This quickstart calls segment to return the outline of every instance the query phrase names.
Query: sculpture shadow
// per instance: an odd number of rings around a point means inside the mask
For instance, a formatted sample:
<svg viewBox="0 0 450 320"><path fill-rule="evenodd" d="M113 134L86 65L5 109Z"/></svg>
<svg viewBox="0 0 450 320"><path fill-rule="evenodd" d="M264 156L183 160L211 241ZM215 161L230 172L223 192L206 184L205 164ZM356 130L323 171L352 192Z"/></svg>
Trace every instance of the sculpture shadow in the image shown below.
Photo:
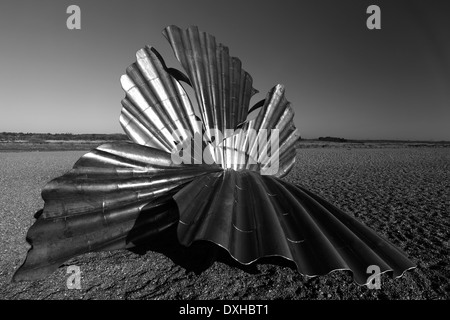
<svg viewBox="0 0 450 320"><path fill-rule="evenodd" d="M208 269L216 262L224 263L230 267L239 269L250 274L260 274L261 272L257 265L268 264L292 268L296 271L296 266L294 262L278 256L261 258L249 264L242 264L232 257L227 250L212 242L203 240L194 241L188 248L179 242L177 232L179 217L178 209L176 204L172 199L155 208L143 209L135 220L132 228L127 232L126 239L126 243L119 244L115 249L126 249L140 255L144 255L149 251L161 253L183 268L189 273L201 274ZM39 264L36 272L30 269L30 266L26 266L21 272L25 272L32 273L32 275L26 275L24 279L40 278L53 272L67 260L79 255L81 253L72 250L68 256L64 256L50 264ZM33 240L34 233L30 234L30 230L26 235L26 240L31 246L27 259L29 254L35 252L32 250L35 245ZM42 218L43 208L34 214L34 218L38 220ZM26 259L16 273L26 265ZM61 236L63 230L53 236ZM83 247L83 253L89 252Z"/></svg>
<svg viewBox="0 0 450 320"><path fill-rule="evenodd" d="M234 259L227 250L212 242L204 240L195 241L188 247L181 244L178 239L177 231L178 220L165 230L156 234L141 238L137 241L131 241L138 233L142 232L142 228L134 228L130 230L128 238L135 246L127 250L140 255L144 255L150 251L161 253L170 259L176 264L181 266L188 272L193 272L196 274L201 274L209 268L216 262L220 262L234 268L237 268L249 274L257 274L261 273L257 266L261 264L268 264L297 269L294 262L280 256L263 257L249 264L243 264ZM171 202L166 206L159 208L159 212L152 210L152 214L159 214L170 210L179 217L178 210L175 202ZM135 225L142 225L141 219L145 219L146 214L144 211L137 219Z"/></svg>

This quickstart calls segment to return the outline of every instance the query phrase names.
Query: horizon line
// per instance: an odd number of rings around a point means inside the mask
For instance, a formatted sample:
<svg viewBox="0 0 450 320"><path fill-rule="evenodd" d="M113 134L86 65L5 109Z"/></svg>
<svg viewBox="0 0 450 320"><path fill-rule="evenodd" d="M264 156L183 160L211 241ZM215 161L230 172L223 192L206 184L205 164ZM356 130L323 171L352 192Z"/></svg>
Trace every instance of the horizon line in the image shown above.
<svg viewBox="0 0 450 320"><path fill-rule="evenodd" d="M299 136L298 140L309 140L330 139L343 139L346 141L334 141L336 142L398 142L408 142L415 143L413 142L431 143L450 143L450 140L446 140L426 139L422 140L414 139L401 139L391 138L387 139L373 138L348 138L329 136L323 136L312 138L303 138ZM128 136L124 133L72 133L68 132L64 133L38 132L20 132L4 131L0 133L0 135L5 134L11 134L34 135L75 135L73 136L82 135L103 135L107 136L114 135L121 135ZM327 142L333 142L333 141L321 140Z"/></svg>

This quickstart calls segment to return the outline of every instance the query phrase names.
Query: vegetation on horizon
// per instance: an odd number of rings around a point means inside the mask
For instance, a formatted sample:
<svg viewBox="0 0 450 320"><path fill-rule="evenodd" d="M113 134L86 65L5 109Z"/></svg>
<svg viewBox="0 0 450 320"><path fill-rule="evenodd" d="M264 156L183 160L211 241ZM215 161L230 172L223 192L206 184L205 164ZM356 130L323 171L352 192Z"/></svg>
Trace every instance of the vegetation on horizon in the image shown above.
<svg viewBox="0 0 450 320"><path fill-rule="evenodd" d="M128 140L128 137L124 134L83 134L61 133L54 134L50 133L32 133L0 132L0 141L27 141L36 143L43 142L50 140L68 141L73 140L98 141L121 141Z"/></svg>
<svg viewBox="0 0 450 320"><path fill-rule="evenodd" d="M79 140L88 141L126 141L130 139L123 133L109 134L84 134L62 133L34 133L12 132L0 132L0 142L15 142L24 141L32 143L44 143L49 140L58 141L81 141ZM417 140L375 139L348 139L337 137L325 136L327 137L320 137L316 139L306 139L299 137L297 142L318 141L323 142L358 143L429 143L450 144L450 141L435 141Z"/></svg>

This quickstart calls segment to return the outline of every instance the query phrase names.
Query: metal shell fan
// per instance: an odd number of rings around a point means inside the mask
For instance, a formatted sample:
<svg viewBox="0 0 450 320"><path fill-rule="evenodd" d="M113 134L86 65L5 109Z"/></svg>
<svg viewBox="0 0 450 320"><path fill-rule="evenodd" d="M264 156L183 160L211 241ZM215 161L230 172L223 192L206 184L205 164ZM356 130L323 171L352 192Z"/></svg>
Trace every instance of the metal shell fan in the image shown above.
<svg viewBox="0 0 450 320"><path fill-rule="evenodd" d="M129 66L120 81L127 96L122 100L120 123L132 142L105 144L84 155L68 173L49 182L41 192L46 206L26 235L31 247L24 263L14 275L14 280L34 280L48 275L69 258L92 251L130 248L149 241L158 241L158 235L171 227L176 227L178 241L186 247L199 240L209 241L227 250L231 257L243 264L249 264L262 257L281 256L294 262L300 272L308 276L323 275L335 270L351 270L357 283L367 283L367 266L378 265L382 272L391 271L396 278L415 266L405 254L358 221L304 188L287 183L281 179L295 164L297 132L293 122L293 112L282 85L275 86L264 99L250 108L250 99L257 92L252 85L252 77L242 68L240 59L230 56L227 47L217 42L213 36L199 32L197 26L182 30L173 25L163 30L186 74L168 67L155 49L147 46L136 53L136 62ZM198 105L197 111L183 88L182 82L192 86ZM253 111L259 112L251 121L246 116ZM269 143L273 137L276 144Z"/></svg>

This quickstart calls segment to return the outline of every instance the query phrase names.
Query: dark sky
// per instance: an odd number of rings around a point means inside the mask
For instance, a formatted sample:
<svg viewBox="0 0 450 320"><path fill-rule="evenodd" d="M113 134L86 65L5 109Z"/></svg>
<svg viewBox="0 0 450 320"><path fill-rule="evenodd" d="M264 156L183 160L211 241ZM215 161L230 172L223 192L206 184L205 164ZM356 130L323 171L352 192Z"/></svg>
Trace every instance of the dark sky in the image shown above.
<svg viewBox="0 0 450 320"><path fill-rule="evenodd" d="M278 83L286 85L286 95L296 111L295 122L303 138L327 136L361 139L450 140L450 6L444 1L389 1L335 0L283 1L201 1L197 0L105 1L82 0L60 1L11 1L0 3L0 85L2 96L0 107L0 131L56 133L113 133L122 132L118 119L124 94L118 81L128 65L135 61L135 52L146 44L154 46L163 56L169 66L180 68L168 43L161 33L163 28L172 24L185 28L190 25L198 25L201 30L215 35L219 42L229 46L231 55L239 57L254 80L254 87L261 92L252 98L251 105L264 97L269 89ZM366 28L367 6L375 4L381 8L381 30L370 30ZM81 30L68 30L66 9L71 3L81 7Z"/></svg>

